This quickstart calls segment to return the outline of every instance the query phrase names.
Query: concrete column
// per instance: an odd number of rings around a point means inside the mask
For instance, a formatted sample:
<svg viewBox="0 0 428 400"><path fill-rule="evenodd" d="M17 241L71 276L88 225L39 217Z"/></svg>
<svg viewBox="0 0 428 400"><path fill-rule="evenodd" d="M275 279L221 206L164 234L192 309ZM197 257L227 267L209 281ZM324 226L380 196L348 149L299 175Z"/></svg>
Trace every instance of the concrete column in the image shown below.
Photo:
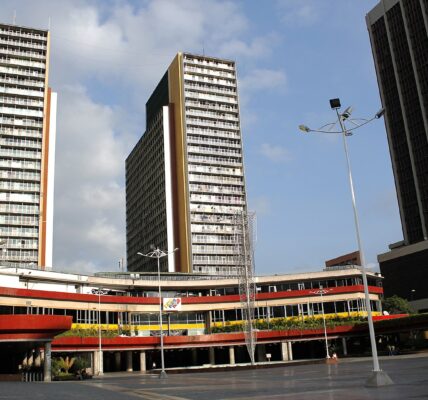
<svg viewBox="0 0 428 400"><path fill-rule="evenodd" d="M94 368L93 366L94 375L103 375L103 352L98 350L93 352L93 360Z"/></svg>
<svg viewBox="0 0 428 400"><path fill-rule="evenodd" d="M289 361L288 344L288 342L281 342L281 357L282 361Z"/></svg>
<svg viewBox="0 0 428 400"><path fill-rule="evenodd" d="M140 370L141 372L145 372L146 370L146 352L144 351L140 351Z"/></svg>
<svg viewBox="0 0 428 400"><path fill-rule="evenodd" d="M215 351L214 347L210 347L209 350L209 363L213 365L215 365Z"/></svg>
<svg viewBox="0 0 428 400"><path fill-rule="evenodd" d="M342 343L343 351L343 355L346 356L348 354L347 349L346 337L342 337Z"/></svg>
<svg viewBox="0 0 428 400"><path fill-rule="evenodd" d="M260 362L265 362L266 360L266 349L264 344L259 344L256 346L257 354L257 360Z"/></svg>
<svg viewBox="0 0 428 400"><path fill-rule="evenodd" d="M39 347L37 347L35 348L34 357L34 366L37 368L41 367L42 364L41 359L41 352Z"/></svg>
<svg viewBox="0 0 428 400"><path fill-rule="evenodd" d="M126 354L126 371L128 372L132 372L133 370L132 355L132 351L127 351Z"/></svg>
<svg viewBox="0 0 428 400"><path fill-rule="evenodd" d="M211 332L212 321L211 317L211 313L209 310L205 315L205 329L207 334L210 334Z"/></svg>
<svg viewBox="0 0 428 400"><path fill-rule="evenodd" d="M121 353L119 352L115 352L114 356L115 360L115 371L121 371Z"/></svg>
<svg viewBox="0 0 428 400"><path fill-rule="evenodd" d="M231 346L229 348L229 361L230 365L235 365L235 355L234 348L235 347Z"/></svg>
<svg viewBox="0 0 428 400"><path fill-rule="evenodd" d="M292 361L293 359L292 344L292 342L287 342L288 351L289 361Z"/></svg>
<svg viewBox="0 0 428 400"><path fill-rule="evenodd" d="M46 382L50 382L52 378L51 375L52 374L51 367L51 342L46 342L44 348L44 381Z"/></svg>
<svg viewBox="0 0 428 400"><path fill-rule="evenodd" d="M192 348L191 351L192 361L192 365L198 365L197 360L198 362L197 357L197 350L196 348Z"/></svg>

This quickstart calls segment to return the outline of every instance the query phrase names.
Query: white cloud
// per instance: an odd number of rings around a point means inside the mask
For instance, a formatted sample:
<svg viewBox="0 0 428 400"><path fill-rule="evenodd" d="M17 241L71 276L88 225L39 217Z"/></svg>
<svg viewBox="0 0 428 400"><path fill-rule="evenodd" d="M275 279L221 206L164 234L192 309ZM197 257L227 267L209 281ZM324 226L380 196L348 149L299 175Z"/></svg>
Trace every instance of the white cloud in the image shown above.
<svg viewBox="0 0 428 400"><path fill-rule="evenodd" d="M320 9L320 2L312 0L277 0L277 6L280 12L281 18L285 23L290 24L310 25L319 20Z"/></svg>
<svg viewBox="0 0 428 400"><path fill-rule="evenodd" d="M290 161L292 157L289 151L283 147L278 145L272 145L267 143L263 143L259 152L273 162L278 163Z"/></svg>
<svg viewBox="0 0 428 400"><path fill-rule="evenodd" d="M245 91L265 90L280 89L285 87L286 83L286 77L285 72L280 70L262 69L254 69L245 76L240 80L240 88Z"/></svg>

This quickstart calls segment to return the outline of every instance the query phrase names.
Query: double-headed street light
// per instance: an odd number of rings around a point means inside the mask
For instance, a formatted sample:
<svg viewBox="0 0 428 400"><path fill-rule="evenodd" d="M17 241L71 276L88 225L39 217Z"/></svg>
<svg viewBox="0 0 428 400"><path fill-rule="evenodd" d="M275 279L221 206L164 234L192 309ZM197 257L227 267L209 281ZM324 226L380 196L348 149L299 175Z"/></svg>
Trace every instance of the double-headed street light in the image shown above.
<svg viewBox="0 0 428 400"><path fill-rule="evenodd" d="M175 247L174 251L166 252L160 249L153 246L153 250L146 254L139 252L137 254L144 257L151 258L157 258L158 282L159 304L159 313L160 333L161 355L161 370L159 378L163 379L168 377L165 370L164 357L163 334L162 311L161 283L160 274L160 259L173 253L179 249Z"/></svg>
<svg viewBox="0 0 428 400"><path fill-rule="evenodd" d="M342 113L338 112L341 107L340 99L336 98L330 100L330 106L336 112L337 120L331 123L326 124L318 129L312 129L305 125L299 125L299 129L305 133L326 133L341 134L343 139L343 143L347 164L348 175L351 194L356 234L361 261L361 269L363 281L370 337L373 363L373 373L366 383L366 386L371 386L375 387L389 385L393 383L387 373L381 370L379 365L373 321L366 272L366 265L360 233L359 221L357 212L354 187L353 182L349 154L346 137L352 135L353 131L365 125L374 120L382 117L384 113L384 109L379 110L372 118L366 119L359 119L351 118L352 108L348 107ZM353 126L348 129L345 125L345 120ZM339 125L340 130L336 130L337 125Z"/></svg>
<svg viewBox="0 0 428 400"><path fill-rule="evenodd" d="M323 301L323 295L326 294L332 290L330 289L323 289L323 285L320 285L319 290L312 291L309 293L321 295L320 296L320 298L322 310L322 314L324 331L325 347L326 355L326 359L330 358L328 346L328 341L325 316Z"/></svg>

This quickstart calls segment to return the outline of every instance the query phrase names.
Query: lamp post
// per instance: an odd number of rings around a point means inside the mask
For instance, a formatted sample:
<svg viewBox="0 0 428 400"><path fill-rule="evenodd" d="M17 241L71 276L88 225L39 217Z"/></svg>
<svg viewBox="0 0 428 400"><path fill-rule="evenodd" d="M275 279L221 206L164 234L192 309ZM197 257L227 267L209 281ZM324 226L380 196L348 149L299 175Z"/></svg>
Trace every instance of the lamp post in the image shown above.
<svg viewBox="0 0 428 400"><path fill-rule="evenodd" d="M146 254L139 252L137 254L144 257L153 258L157 258L158 282L159 304L159 315L160 333L161 355L161 370L159 378L164 379L168 377L165 370L164 357L163 333L162 312L162 303L161 290L160 267L160 258L167 256L173 253L179 249L175 247L174 251L166 252L158 248L155 248L150 252Z"/></svg>
<svg viewBox="0 0 428 400"><path fill-rule="evenodd" d="M300 125L299 129L305 133L313 132L342 134L344 150L346 158L348 175L351 194L356 235L361 261L361 270L363 281L367 313L373 364L373 373L366 383L366 386L371 386L375 387L389 385L393 383L388 374L380 369L377 351L375 334L370 302L366 271L366 263L361 239L358 215L356 205L355 194L352 176L349 154L346 137L352 135L353 131L365 125L374 120L382 117L384 113L384 109L379 110L371 119L351 119L352 108L348 107L342 113L338 112L341 107L340 99L336 98L330 100L330 106L336 112L337 120L332 123L327 124L317 129L312 129L305 125ZM348 129L345 125L345 121L352 123L353 127ZM338 123L340 131L332 131Z"/></svg>
<svg viewBox="0 0 428 400"><path fill-rule="evenodd" d="M330 358L328 347L328 340L327 333L325 316L323 302L323 294L327 294L331 290L329 289L323 289L322 285L321 284L319 290L312 291L309 293L318 294L319 294L321 298L322 315L323 321L324 333L325 343L326 359Z"/></svg>
<svg viewBox="0 0 428 400"><path fill-rule="evenodd" d="M98 290L93 290L93 294L98 294L98 343L99 351L98 360L99 364L98 373L99 376L103 375L103 364L102 359L103 361L102 354L102 342L101 321L101 294L104 294L103 290L100 289L102 288L98 288Z"/></svg>

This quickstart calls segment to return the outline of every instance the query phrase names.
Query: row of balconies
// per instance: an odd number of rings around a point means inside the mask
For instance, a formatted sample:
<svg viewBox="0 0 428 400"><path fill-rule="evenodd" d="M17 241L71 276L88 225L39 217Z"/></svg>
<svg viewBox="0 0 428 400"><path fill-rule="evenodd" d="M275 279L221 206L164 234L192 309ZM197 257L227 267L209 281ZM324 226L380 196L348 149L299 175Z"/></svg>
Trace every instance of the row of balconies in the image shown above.
<svg viewBox="0 0 428 400"><path fill-rule="evenodd" d="M234 132L228 131L219 130L215 130L208 128L203 128L192 126L187 126L185 131L189 134L212 137L221 138L238 139L238 141L241 137L239 131Z"/></svg>
<svg viewBox="0 0 428 400"><path fill-rule="evenodd" d="M27 58L33 58L42 59L42 60L46 59L46 55L37 52L31 51L21 51L19 50L2 48L0 51L3 54L17 56L19 56Z"/></svg>
<svg viewBox="0 0 428 400"><path fill-rule="evenodd" d="M10 249L16 248L23 249L38 249L38 241L36 240L27 240L29 239L24 240L24 244L21 240L14 238L0 237L0 241L6 241L5 245L0 245L0 254L2 253L1 248L9 250L7 251L11 251Z"/></svg>
<svg viewBox="0 0 428 400"><path fill-rule="evenodd" d="M205 204L201 204L191 203L190 206L190 211L193 212L199 212L217 214L235 214L238 212L242 212L243 208L242 206L238 207L239 206L225 206L217 204L218 205Z"/></svg>
<svg viewBox="0 0 428 400"><path fill-rule="evenodd" d="M0 58L0 62L1 64L12 65L23 66L27 66L40 69L45 69L45 63L33 61L24 60L15 58Z"/></svg>
<svg viewBox="0 0 428 400"><path fill-rule="evenodd" d="M30 151L11 149L1 149L0 147L0 156L7 157L17 158L32 159L41 159L41 152L34 151Z"/></svg>
<svg viewBox="0 0 428 400"><path fill-rule="evenodd" d="M239 141L235 141L216 139L200 137L201 136L188 136L187 139L187 143L209 145L226 147L235 148L241 149L241 145Z"/></svg>
<svg viewBox="0 0 428 400"><path fill-rule="evenodd" d="M232 96L236 96L236 90L228 89L213 85L211 86L207 85L197 84L187 82L186 81L184 87L186 88L184 89L195 90L202 92L207 92L216 94L221 93L219 94L224 94Z"/></svg>
<svg viewBox="0 0 428 400"><path fill-rule="evenodd" d="M194 127L199 128L203 128L207 127L216 128L218 133L222 129L226 130L230 130L239 131L239 124L220 121L211 121L211 120L195 118L187 117L186 120L186 128Z"/></svg>
<svg viewBox="0 0 428 400"><path fill-rule="evenodd" d="M190 56L184 56L184 63L187 64L192 64L200 66L206 66L214 68L226 69L229 70L234 71L234 65L223 62L219 60L204 59L194 58Z"/></svg>
<svg viewBox="0 0 428 400"><path fill-rule="evenodd" d="M244 195L243 187L224 186L208 185L200 185L190 184L189 187L192 192L216 193L229 194Z"/></svg>
<svg viewBox="0 0 428 400"><path fill-rule="evenodd" d="M4 77L0 78L0 83L11 84L16 84L22 86L26 86L35 87L33 86L40 87L44 87L44 82L35 80L23 79L19 79L8 77Z"/></svg>
<svg viewBox="0 0 428 400"><path fill-rule="evenodd" d="M44 78L46 73L42 72L28 69L16 68L8 66L4 66L0 65L0 73L6 73L16 75L32 77ZM1 63L1 58L0 61Z"/></svg>
<svg viewBox="0 0 428 400"><path fill-rule="evenodd" d="M242 162L238 159L226 158L215 157L201 156L190 154L189 154L188 158L188 162L200 163L213 164L226 165L230 165L240 167L242 166Z"/></svg>
<svg viewBox="0 0 428 400"><path fill-rule="evenodd" d="M211 244L230 245L234 245L235 243L233 236L228 235L224 236L216 235L208 235L194 234L196 235L192 235L192 243L193 245L198 244Z"/></svg>
<svg viewBox="0 0 428 400"><path fill-rule="evenodd" d="M32 215L38 214L39 210L38 206L33 206L18 204L16 205L9 203L5 204L0 204L0 213L12 213Z"/></svg>
<svg viewBox="0 0 428 400"><path fill-rule="evenodd" d="M198 172L219 175L223 175L242 176L242 170L239 168L217 167L210 166L196 165L191 164L189 165L188 166L188 171L191 172Z"/></svg>
<svg viewBox="0 0 428 400"><path fill-rule="evenodd" d="M44 97L44 91L42 90L36 90L24 89L13 87L0 87L0 92L5 93L17 95L23 95L27 96Z"/></svg>
<svg viewBox="0 0 428 400"><path fill-rule="evenodd" d="M32 217L28 216L8 216L0 215L0 224L3 225L25 226L29 226L38 227L39 225L39 219L37 218Z"/></svg>
<svg viewBox="0 0 428 400"><path fill-rule="evenodd" d="M0 97L0 104L11 104L28 107L35 107L43 109L44 105L43 101L25 98L11 97Z"/></svg>
<svg viewBox="0 0 428 400"><path fill-rule="evenodd" d="M193 255L193 263L196 264L202 264L200 263L215 265L236 265L237 261L235 257L233 255L232 257L228 256L219 256L211 255L213 256L205 255Z"/></svg>
<svg viewBox="0 0 428 400"><path fill-rule="evenodd" d="M42 139L43 134L41 130L34 130L16 129L10 128L0 127L0 134L3 135L7 135L15 137L21 137L19 138L26 137Z"/></svg>
<svg viewBox="0 0 428 400"><path fill-rule="evenodd" d="M201 68L188 65L184 65L184 73L191 74L199 74L207 76L211 76L222 77L231 79L235 79L235 74L232 72L220 71L212 69L205 68Z"/></svg>
<svg viewBox="0 0 428 400"><path fill-rule="evenodd" d="M225 111L233 113L238 113L238 108L235 106L221 104L210 102L203 102L191 100L187 99L185 103L186 107L189 106L200 108L204 110L208 109L213 110Z"/></svg>
<svg viewBox="0 0 428 400"><path fill-rule="evenodd" d="M231 150L218 147L210 147L194 146L190 146L190 144L187 148L188 153L203 154L214 155L223 156L227 156L241 158L242 156L240 149L239 150L229 149Z"/></svg>
<svg viewBox="0 0 428 400"><path fill-rule="evenodd" d="M6 170L0 170L0 179L17 180L35 181L39 181L40 179L40 174L38 173L30 173L26 172L9 170L5 171Z"/></svg>
<svg viewBox="0 0 428 400"><path fill-rule="evenodd" d="M30 252L30 254L26 255L26 252L22 252L22 254L19 254L19 251L15 251L13 252L8 250L7 252L0 257L0 261L24 261L28 262L33 263L36 265L38 261L38 257L37 252ZM15 254L10 254L12 253L17 253Z"/></svg>
<svg viewBox="0 0 428 400"><path fill-rule="evenodd" d="M39 204L39 196L36 194L19 193L9 192L0 192L0 202L5 202L3 201L21 203L26 203Z"/></svg>
<svg viewBox="0 0 428 400"><path fill-rule="evenodd" d="M0 158L0 168L16 169L23 170L25 169L30 170L35 170L40 171L41 166L40 162L34 162L23 160L1 160Z"/></svg>
<svg viewBox="0 0 428 400"><path fill-rule="evenodd" d="M193 202L201 203L220 204L243 205L245 205L245 201L243 197L239 197L237 196L233 197L227 196L205 195L197 194L192 193L190 196L190 201Z"/></svg>
<svg viewBox="0 0 428 400"><path fill-rule="evenodd" d="M28 238L37 238L38 236L38 229L32 228L27 228L7 227L0 227L0 237L3 236L19 237Z"/></svg>
<svg viewBox="0 0 428 400"><path fill-rule="evenodd" d="M0 28L0 34L5 34L3 35L22 37L39 40L46 42L47 40L47 35L42 35L34 33L29 33L25 31L21 31L16 29L8 29L10 30Z"/></svg>
<svg viewBox="0 0 428 400"><path fill-rule="evenodd" d="M0 136L0 146L8 146L28 148L37 149L41 149L42 145L41 141L27 140L24 139L22 140L14 138L1 138Z"/></svg>
<svg viewBox="0 0 428 400"><path fill-rule="evenodd" d="M190 218L191 222L201 223L207 223L226 224L233 224L234 220L233 216L229 215L209 215L201 213L191 213L191 214Z"/></svg>
<svg viewBox="0 0 428 400"><path fill-rule="evenodd" d="M205 83L223 86L229 87L236 88L236 84L234 79L230 79L230 80L222 78L215 78L211 76L210 77L204 76L185 74L184 73L184 78L186 81L197 82Z"/></svg>
<svg viewBox="0 0 428 400"><path fill-rule="evenodd" d="M209 118L214 119L214 120L223 122L224 121L228 121L239 122L239 117L238 119L237 114L233 114L218 112L209 111L205 111L198 109L191 109L187 108L186 111L186 115L194 116L198 117Z"/></svg>
<svg viewBox="0 0 428 400"><path fill-rule="evenodd" d="M22 182L0 181L0 190L13 190L24 191L39 192L40 190L40 185L38 184L23 182Z"/></svg>
<svg viewBox="0 0 428 400"><path fill-rule="evenodd" d="M39 43L35 43L26 41L19 41L10 39L6 39L2 37L0 37L0 44L2 44L14 46L25 47L35 49L46 50L48 46Z"/></svg>
<svg viewBox="0 0 428 400"><path fill-rule="evenodd" d="M203 175L189 174L189 182L192 183L205 183L207 182L215 184L224 185L238 185L242 186L244 184L243 179L239 178L231 178L222 176L210 175Z"/></svg>
<svg viewBox="0 0 428 400"><path fill-rule="evenodd" d="M193 267L193 272L196 273L200 273L210 275L235 276L234 277L240 274L241 268L241 267L220 266L215 267L215 266L211 267L206 265L202 265L202 266L197 265Z"/></svg>
<svg viewBox="0 0 428 400"><path fill-rule="evenodd" d="M192 249L193 254L197 254L195 253L202 254L234 254L236 250L234 246L233 245L229 246L214 246L210 245L206 246L202 245L194 245L193 244Z"/></svg>
<svg viewBox="0 0 428 400"><path fill-rule="evenodd" d="M235 97L229 97L225 96L208 94L204 93L194 92L196 91L185 90L185 97L188 98L198 99L209 100L217 102L233 104L237 104L237 98Z"/></svg>
<svg viewBox="0 0 428 400"><path fill-rule="evenodd" d="M191 227L191 232L194 233L204 233L227 234L234 234L235 232L235 227L233 226L222 226L208 225L192 224Z"/></svg>
<svg viewBox="0 0 428 400"><path fill-rule="evenodd" d="M31 117L37 117L42 118L43 116L43 111L28 109L13 107L0 107L0 113L3 114L15 115Z"/></svg>
<svg viewBox="0 0 428 400"><path fill-rule="evenodd" d="M43 123L37 121L25 119L12 118L8 118L3 116L0 116L0 124L4 124L22 126L34 127L41 128L43 127Z"/></svg>

